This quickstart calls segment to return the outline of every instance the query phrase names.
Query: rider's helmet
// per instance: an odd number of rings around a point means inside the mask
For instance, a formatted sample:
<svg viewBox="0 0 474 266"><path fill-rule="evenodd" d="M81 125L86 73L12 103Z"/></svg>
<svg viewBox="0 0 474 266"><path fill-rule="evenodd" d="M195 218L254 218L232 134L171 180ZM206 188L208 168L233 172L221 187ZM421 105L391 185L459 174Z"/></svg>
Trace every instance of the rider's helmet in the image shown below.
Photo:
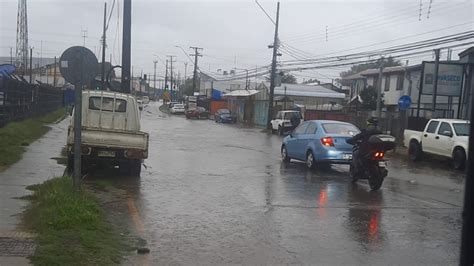
<svg viewBox="0 0 474 266"><path fill-rule="evenodd" d="M378 126L378 122L379 122L377 118L376 117L372 117L368 119L367 122L367 127L373 126L371 127L376 127Z"/></svg>

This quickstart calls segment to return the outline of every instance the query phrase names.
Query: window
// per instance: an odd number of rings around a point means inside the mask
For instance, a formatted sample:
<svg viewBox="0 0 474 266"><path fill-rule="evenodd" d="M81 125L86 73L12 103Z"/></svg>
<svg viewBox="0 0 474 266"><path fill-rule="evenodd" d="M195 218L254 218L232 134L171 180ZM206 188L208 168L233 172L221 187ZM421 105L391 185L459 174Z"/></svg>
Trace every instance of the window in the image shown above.
<svg viewBox="0 0 474 266"><path fill-rule="evenodd" d="M306 122L301 123L294 131L294 134L303 134L305 132L308 125L308 123Z"/></svg>
<svg viewBox="0 0 474 266"><path fill-rule="evenodd" d="M451 126L447 123L446 122L442 122L439 128L438 133L440 135L447 136L451 136L452 134L452 130ZM448 132L447 131L451 132L451 134L444 134L444 132Z"/></svg>
<svg viewBox="0 0 474 266"><path fill-rule="evenodd" d="M275 119L282 119L282 112L278 112Z"/></svg>
<svg viewBox="0 0 474 266"><path fill-rule="evenodd" d="M353 136L359 133L360 131L355 126L351 124L337 123L323 123L322 126L325 132L329 134L337 134L342 135Z"/></svg>
<svg viewBox="0 0 474 266"><path fill-rule="evenodd" d="M469 136L469 130L470 132L469 123L454 123L453 126L457 136Z"/></svg>
<svg viewBox="0 0 474 266"><path fill-rule="evenodd" d="M435 133L437 127L439 123L439 121L431 121L426 130L427 133Z"/></svg>
<svg viewBox="0 0 474 266"><path fill-rule="evenodd" d="M384 91L389 91L390 89L390 75L386 76L385 78Z"/></svg>
<svg viewBox="0 0 474 266"><path fill-rule="evenodd" d="M284 115L284 119L287 120L291 120L292 117L296 115L297 116L301 119L302 118L300 113L298 112L286 112Z"/></svg>
<svg viewBox="0 0 474 266"><path fill-rule="evenodd" d="M317 125L314 123L309 123L309 124L305 132L305 134L315 134L317 129Z"/></svg>
<svg viewBox="0 0 474 266"><path fill-rule="evenodd" d="M404 82L404 76L403 74L399 74L397 77L397 85L396 90L403 90Z"/></svg>
<svg viewBox="0 0 474 266"><path fill-rule="evenodd" d="M121 99L115 99L115 107L114 104L114 99L109 97L90 97L89 100L89 109L94 110L110 111L111 113L115 108L115 112L126 112L126 106L127 104L125 100Z"/></svg>

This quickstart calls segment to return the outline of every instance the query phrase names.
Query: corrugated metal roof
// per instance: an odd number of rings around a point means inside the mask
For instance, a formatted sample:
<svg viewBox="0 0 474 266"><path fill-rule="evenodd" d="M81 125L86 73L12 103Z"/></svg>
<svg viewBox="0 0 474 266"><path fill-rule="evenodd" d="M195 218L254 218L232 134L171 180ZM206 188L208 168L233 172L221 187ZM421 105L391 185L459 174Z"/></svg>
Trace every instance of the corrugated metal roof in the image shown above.
<svg viewBox="0 0 474 266"><path fill-rule="evenodd" d="M328 98L336 98L345 99L345 93L339 93L319 85L312 85L290 84L283 84L280 86L275 88L274 95L301 96L313 97ZM286 92L284 91L286 86Z"/></svg>
<svg viewBox="0 0 474 266"><path fill-rule="evenodd" d="M256 90L235 90L225 94L224 97L232 96L233 97L240 97L251 96L256 94L262 91Z"/></svg>

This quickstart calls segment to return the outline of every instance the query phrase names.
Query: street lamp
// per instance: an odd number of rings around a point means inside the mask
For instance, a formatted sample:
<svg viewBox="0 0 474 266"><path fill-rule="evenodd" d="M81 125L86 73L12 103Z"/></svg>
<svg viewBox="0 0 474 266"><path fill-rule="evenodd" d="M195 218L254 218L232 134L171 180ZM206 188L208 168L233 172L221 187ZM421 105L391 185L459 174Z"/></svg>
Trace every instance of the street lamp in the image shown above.
<svg viewBox="0 0 474 266"><path fill-rule="evenodd" d="M194 62L190 56L189 57L189 53L188 55L185 50L182 46L176 45L173 47L180 48L181 50L191 62L192 63L194 64Z"/></svg>

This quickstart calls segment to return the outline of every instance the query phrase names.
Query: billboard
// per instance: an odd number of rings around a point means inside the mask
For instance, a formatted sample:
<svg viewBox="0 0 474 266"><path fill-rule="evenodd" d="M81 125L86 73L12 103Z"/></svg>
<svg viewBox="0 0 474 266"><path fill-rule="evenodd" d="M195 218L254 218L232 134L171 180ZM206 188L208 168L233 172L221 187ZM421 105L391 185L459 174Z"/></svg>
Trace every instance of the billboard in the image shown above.
<svg viewBox="0 0 474 266"><path fill-rule="evenodd" d="M439 63L438 76L437 92L436 94L440 96L460 96L462 88L463 65L459 64L447 63ZM422 94L433 94L433 90L435 71L435 62L423 62L423 67Z"/></svg>

